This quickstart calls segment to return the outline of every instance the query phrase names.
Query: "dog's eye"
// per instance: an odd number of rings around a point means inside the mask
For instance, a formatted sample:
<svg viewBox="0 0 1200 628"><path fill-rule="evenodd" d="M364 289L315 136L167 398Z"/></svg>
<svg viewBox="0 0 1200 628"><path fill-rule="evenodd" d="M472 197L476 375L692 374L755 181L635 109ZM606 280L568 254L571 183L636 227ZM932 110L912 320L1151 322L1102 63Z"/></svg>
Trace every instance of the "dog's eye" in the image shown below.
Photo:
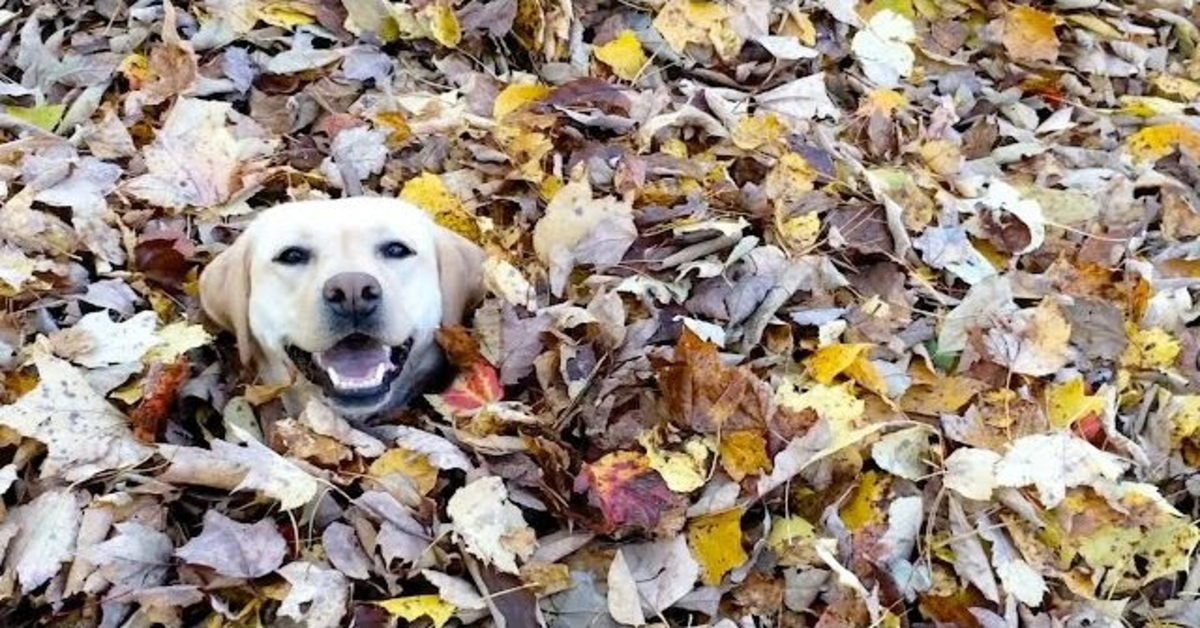
<svg viewBox="0 0 1200 628"><path fill-rule="evenodd" d="M403 259L412 256L414 253L411 248L401 242L396 241L384 244L380 250L383 257L390 259Z"/></svg>
<svg viewBox="0 0 1200 628"><path fill-rule="evenodd" d="M274 259L275 262L289 266L301 265L307 263L311 257L311 253L307 249L300 247L293 246L283 249Z"/></svg>

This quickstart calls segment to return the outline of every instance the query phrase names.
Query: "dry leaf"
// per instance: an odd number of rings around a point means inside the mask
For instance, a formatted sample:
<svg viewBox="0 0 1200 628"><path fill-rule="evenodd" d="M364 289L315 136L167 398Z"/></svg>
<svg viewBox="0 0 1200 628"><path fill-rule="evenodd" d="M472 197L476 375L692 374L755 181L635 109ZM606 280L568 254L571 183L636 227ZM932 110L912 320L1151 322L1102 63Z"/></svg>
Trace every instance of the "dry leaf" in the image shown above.
<svg viewBox="0 0 1200 628"><path fill-rule="evenodd" d="M287 549L287 544L270 519L264 519L252 524L238 523L214 510L205 512L203 531L177 550L174 554L188 563L206 566L223 575L235 578L258 578L273 572L282 565Z"/></svg>
<svg viewBox="0 0 1200 628"><path fill-rule="evenodd" d="M534 532L526 523L519 509L508 500L508 493L500 477L486 477L474 481L455 492L447 506L447 513L455 524L456 531L472 553L504 572L515 574L520 573L516 560L526 561L534 550L536 541Z"/></svg>

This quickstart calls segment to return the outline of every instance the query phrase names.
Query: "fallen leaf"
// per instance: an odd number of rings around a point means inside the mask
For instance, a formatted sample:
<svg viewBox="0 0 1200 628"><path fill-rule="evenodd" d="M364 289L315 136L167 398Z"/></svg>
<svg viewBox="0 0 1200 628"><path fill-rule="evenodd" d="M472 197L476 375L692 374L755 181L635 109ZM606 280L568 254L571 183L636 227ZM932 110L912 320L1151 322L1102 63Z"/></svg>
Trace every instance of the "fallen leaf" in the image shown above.
<svg viewBox="0 0 1200 628"><path fill-rule="evenodd" d="M1000 454L984 449L962 448L954 451L945 461L944 483L946 487L970 499L985 501L990 499L996 486L996 466L1002 458Z"/></svg>
<svg viewBox="0 0 1200 628"><path fill-rule="evenodd" d="M0 534L7 549L5 556L6 571L15 573L20 583L22 593L28 594L53 578L73 555L76 547L75 543L81 520L81 511L75 492L60 489L45 492L24 505L13 510L9 515L10 527Z"/></svg>
<svg viewBox="0 0 1200 628"><path fill-rule="evenodd" d="M121 596L131 592L165 584L171 564L170 560L175 547L173 542L166 534L138 522L131 521L116 524L117 534L104 542L88 547L83 553L87 560L98 566L100 574L113 585L109 592L112 596Z"/></svg>
<svg viewBox="0 0 1200 628"><path fill-rule="evenodd" d="M431 403L446 416L464 418L474 416L492 404L501 400L504 392L495 368L485 362L477 362L460 371L449 388L438 395L427 396Z"/></svg>
<svg viewBox="0 0 1200 628"><path fill-rule="evenodd" d="M687 538L695 556L702 568L702 580L706 585L713 586L719 585L728 572L742 565L750 558L742 546L741 518L744 511L740 508L693 519L689 524L687 530Z"/></svg>
<svg viewBox="0 0 1200 628"><path fill-rule="evenodd" d="M607 606L609 612L615 620L622 624L636 626L640 626L646 623L642 610L637 585L621 550L617 550L608 571L607 581L608 587Z"/></svg>
<svg viewBox="0 0 1200 628"><path fill-rule="evenodd" d="M409 622L414 622L423 617L428 617L436 628L440 628L446 624L456 611L455 607L442 599L437 594L431 595L417 595L388 599L376 603L393 615L404 619Z"/></svg>
<svg viewBox="0 0 1200 628"><path fill-rule="evenodd" d="M1057 59L1059 52L1059 42L1055 30L1058 20L1054 15L1028 6L1014 6L1005 11L1003 44L1007 52L1018 61L1043 61L1052 62Z"/></svg>
<svg viewBox="0 0 1200 628"><path fill-rule="evenodd" d="M341 625L350 595L350 583L344 575L337 570L322 568L309 562L295 561L280 568L278 572L290 585L287 595L280 604L279 614L313 628L334 628Z"/></svg>
<svg viewBox="0 0 1200 628"><path fill-rule="evenodd" d="M611 530L625 526L638 526L650 529L654 528L666 511L676 506L677 501L661 476L651 468L649 459L642 454L627 451L607 454L594 463L586 464L576 479L574 488L578 492L587 491L590 503L600 508L605 520L605 527Z"/></svg>
<svg viewBox="0 0 1200 628"><path fill-rule="evenodd" d="M632 208L628 203L611 197L593 198L591 187L586 181L567 183L554 196L547 205L545 215L537 224L533 232L533 246L539 258L550 270L551 290L557 296L561 296L568 275L578 263L592 264L598 272L619 263L636 236L637 230L633 223Z"/></svg>
<svg viewBox="0 0 1200 628"><path fill-rule="evenodd" d="M722 467L734 480L739 482L749 476L765 471L770 471L772 465L767 450L765 437L760 433L748 430L739 430L726 433L721 435L719 441L719 454Z"/></svg>
<svg viewBox="0 0 1200 628"><path fill-rule="evenodd" d="M83 481L110 470L132 467L151 457L153 450L134 440L128 419L92 390L80 372L66 362L50 355L44 343L38 343L33 356L40 378L38 385L11 405L0 407L0 424L24 436L44 443L49 452L41 470L41 478L60 476L68 482Z"/></svg>
<svg viewBox="0 0 1200 628"><path fill-rule="evenodd" d="M180 209L187 207L209 208L228 201L241 187L236 177L243 168L242 160L249 156L269 154L274 148L274 142L253 140L238 140L225 125L230 104L187 98L176 100L154 142L144 150L148 173L130 180L124 187L129 193L155 205Z"/></svg>
<svg viewBox="0 0 1200 628"><path fill-rule="evenodd" d="M372 475L380 477L393 473L400 474L412 480L422 495L428 494L435 487L438 477L438 469L430 463L426 455L403 448L397 448L389 450L372 462L369 470Z"/></svg>
<svg viewBox="0 0 1200 628"><path fill-rule="evenodd" d="M189 563L206 566L223 575L235 578L258 578L273 572L281 566L287 551L286 542L270 519L263 519L253 524L239 523L214 510L205 511L203 531L175 551L175 555Z"/></svg>
<svg viewBox="0 0 1200 628"><path fill-rule="evenodd" d="M1037 489L1041 502L1048 508L1054 507L1065 497L1067 488L1089 485L1106 480L1116 480L1124 471L1129 464L1113 454L1100 450L1078 437L1066 432L1057 432L1052 434L1040 434L1023 437L1013 441L1009 450L996 465L996 482L999 486L1018 487L1033 485Z"/></svg>
<svg viewBox="0 0 1200 628"><path fill-rule="evenodd" d="M903 77L907 77L912 73L915 55L909 46L917 37L911 20L888 8L873 15L865 26L853 38L851 48L857 57L868 79L880 87L895 87Z"/></svg>
<svg viewBox="0 0 1200 628"><path fill-rule="evenodd" d="M508 493L500 477L486 477L474 481L461 488L451 497L447 506L447 513L454 523L457 535L462 538L470 552L504 572L514 574L519 574L517 560L527 560L535 548L535 533L526 523L519 509L508 500Z"/></svg>
<svg viewBox="0 0 1200 628"><path fill-rule="evenodd" d="M626 29L620 33L609 43L596 47L593 52L596 58L610 67L619 78L629 81L634 81L641 73L648 61L641 44L636 35L633 31Z"/></svg>

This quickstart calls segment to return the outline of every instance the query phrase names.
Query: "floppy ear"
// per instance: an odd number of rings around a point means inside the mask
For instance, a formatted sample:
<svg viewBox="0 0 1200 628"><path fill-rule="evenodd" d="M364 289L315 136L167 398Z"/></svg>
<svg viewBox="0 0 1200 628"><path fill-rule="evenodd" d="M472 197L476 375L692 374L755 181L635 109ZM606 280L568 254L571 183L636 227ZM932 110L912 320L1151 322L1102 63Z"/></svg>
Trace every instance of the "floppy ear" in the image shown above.
<svg viewBox="0 0 1200 628"><path fill-rule="evenodd" d="M439 225L435 225L434 229L442 304L442 325L459 324L466 309L482 297L483 290L482 279L482 264L486 256L483 249L469 240Z"/></svg>
<svg viewBox="0 0 1200 628"><path fill-rule="evenodd" d="M241 362L248 366L259 351L250 330L249 315L249 299L251 286L248 236L243 234L231 246L220 253L204 268L199 279L199 290L201 307L207 317L220 327L235 334Z"/></svg>

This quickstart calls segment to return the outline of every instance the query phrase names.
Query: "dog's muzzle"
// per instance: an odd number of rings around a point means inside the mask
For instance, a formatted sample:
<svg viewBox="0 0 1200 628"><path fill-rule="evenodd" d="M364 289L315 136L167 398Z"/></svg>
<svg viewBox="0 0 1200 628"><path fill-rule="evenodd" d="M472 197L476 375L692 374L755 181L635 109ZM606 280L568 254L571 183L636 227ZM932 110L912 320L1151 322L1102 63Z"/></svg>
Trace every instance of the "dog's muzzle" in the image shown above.
<svg viewBox="0 0 1200 628"><path fill-rule="evenodd" d="M326 395L339 401L353 403L358 402L371 403L389 392L390 386L401 373L414 343L412 337L398 345L388 345L371 336L361 333L354 333L345 337L324 351L308 352L294 345L287 345L286 352L295 366L306 379L322 388Z"/></svg>

